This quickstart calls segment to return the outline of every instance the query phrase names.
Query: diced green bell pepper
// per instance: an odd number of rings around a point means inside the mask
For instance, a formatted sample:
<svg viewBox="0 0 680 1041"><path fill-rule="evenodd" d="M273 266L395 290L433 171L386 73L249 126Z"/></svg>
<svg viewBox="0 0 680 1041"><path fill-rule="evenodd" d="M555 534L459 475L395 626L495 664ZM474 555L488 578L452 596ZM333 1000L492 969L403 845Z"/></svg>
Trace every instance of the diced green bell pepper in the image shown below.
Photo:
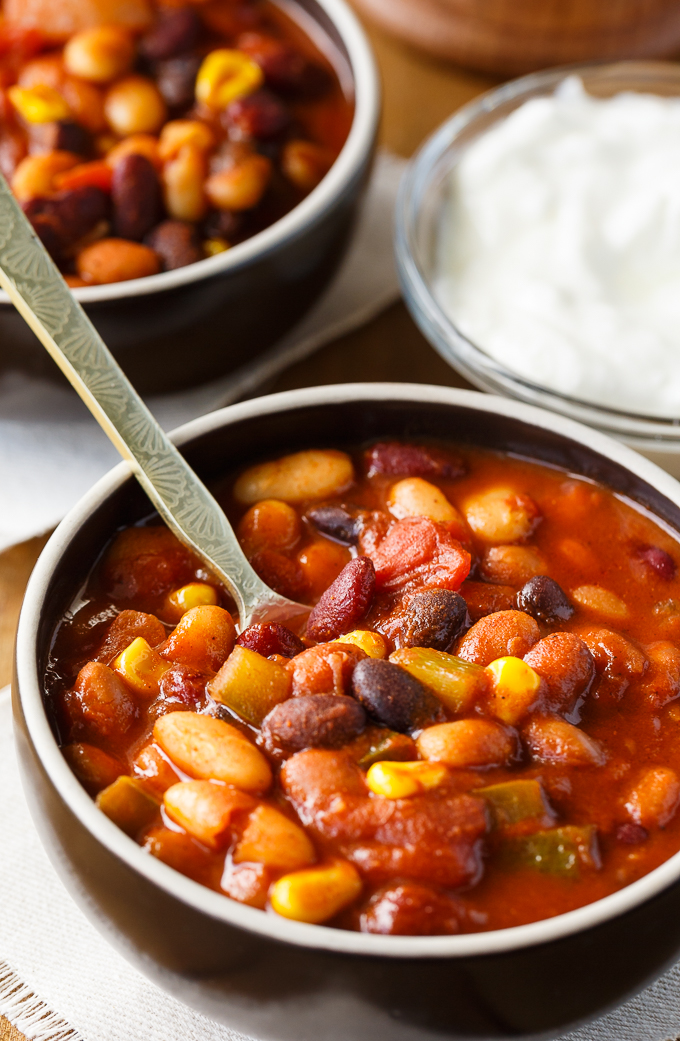
<svg viewBox="0 0 680 1041"><path fill-rule="evenodd" d="M599 868L601 864L597 843L597 829L592 825L585 826L567 826L535 832L531 835L511 839L503 846L502 859L507 865L532 867L539 871L569 878L578 878L582 867Z"/></svg>
<svg viewBox="0 0 680 1041"><path fill-rule="evenodd" d="M405 669L424 684L430 688L448 710L453 713L465 712L469 709L481 693L487 689L489 682L488 674L484 668L476 664L462 660L451 654L428 648L404 648L391 653L389 660Z"/></svg>
<svg viewBox="0 0 680 1041"><path fill-rule="evenodd" d="M471 794L484 797L491 811L494 826L499 827L514 825L522 822L533 821L545 827L553 822L554 816L539 780L530 779L526 780L514 780L472 790Z"/></svg>

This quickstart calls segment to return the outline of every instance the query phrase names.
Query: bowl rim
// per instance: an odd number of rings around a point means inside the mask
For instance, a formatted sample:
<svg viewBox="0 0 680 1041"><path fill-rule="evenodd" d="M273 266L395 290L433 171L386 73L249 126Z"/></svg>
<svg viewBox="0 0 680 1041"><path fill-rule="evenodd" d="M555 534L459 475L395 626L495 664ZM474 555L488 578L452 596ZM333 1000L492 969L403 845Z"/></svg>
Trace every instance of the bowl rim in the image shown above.
<svg viewBox="0 0 680 1041"><path fill-rule="evenodd" d="M132 474L129 464L123 461L102 477L65 517L46 545L29 580L17 628L14 691L19 700L30 739L50 781L68 808L92 836L128 867L196 911L273 941L346 954L403 958L431 958L493 955L551 942L594 927L623 914L648 901L680 878L680 851L639 880L591 904L538 922L497 930L452 936L420 937L379 936L292 921L243 905L178 873L143 850L100 811L67 765L50 727L42 698L41 679L37 672L36 652L39 622L51 576L59 566L64 548L71 543L93 510L122 485ZM505 416L570 439L623 466L680 507L680 483L632 449L570 419L521 402L472 391L421 384L379 383L330 385L283 392L232 405L187 423L172 433L173 440L181 446L209 432L249 418L313 406L362 401L443 404Z"/></svg>
<svg viewBox="0 0 680 1041"><path fill-rule="evenodd" d="M338 32L347 50L354 91L354 114L348 136L337 158L318 186L289 212L266 228L224 252L178 269L127 281L95 286L79 287L72 290L75 297L82 305L103 303L175 290L192 283L237 271L277 250L283 242L296 238L311 224L320 220L357 177L372 149L380 114L381 90L376 64L368 39L358 19L345 0L315 0L316 4L326 13ZM0 304L10 304L9 298L4 291L0 291ZM307 16L316 22L313 12Z"/></svg>
<svg viewBox="0 0 680 1041"><path fill-rule="evenodd" d="M671 77L677 81L680 97L680 66L677 62L649 59L604 60L558 66L519 77L487 91L463 106L441 124L422 144L409 163L401 180L395 211L394 245L398 275L406 303L420 329L447 363L461 372L476 386L493 393L502 393L534 405L557 410L570 417L616 434L638 438L641 447L676 448L680 438L680 420L629 412L563 394L514 373L466 336L440 304L417 257L416 238L424 185L432 171L448 152L455 150L458 137L479 118L492 113L507 102L533 95L534 90L554 88L569 75L599 74L603 80L609 75L624 74L648 80L651 91L654 76Z"/></svg>

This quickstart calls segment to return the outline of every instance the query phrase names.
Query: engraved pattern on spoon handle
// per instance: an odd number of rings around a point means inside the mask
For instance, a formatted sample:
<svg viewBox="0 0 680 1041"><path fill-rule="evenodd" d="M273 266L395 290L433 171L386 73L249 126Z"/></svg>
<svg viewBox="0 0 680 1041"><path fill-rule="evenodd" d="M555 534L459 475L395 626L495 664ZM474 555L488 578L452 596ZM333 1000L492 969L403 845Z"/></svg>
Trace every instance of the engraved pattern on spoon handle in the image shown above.
<svg viewBox="0 0 680 1041"><path fill-rule="evenodd" d="M234 532L218 503L184 460L127 379L78 302L74 297L17 203L4 178L0 174L0 285L67 377L122 455L131 462L135 475L165 522L185 544L190 545L231 592L238 606L242 627L259 618L290 617L297 605L274 593L257 575L243 553Z"/></svg>

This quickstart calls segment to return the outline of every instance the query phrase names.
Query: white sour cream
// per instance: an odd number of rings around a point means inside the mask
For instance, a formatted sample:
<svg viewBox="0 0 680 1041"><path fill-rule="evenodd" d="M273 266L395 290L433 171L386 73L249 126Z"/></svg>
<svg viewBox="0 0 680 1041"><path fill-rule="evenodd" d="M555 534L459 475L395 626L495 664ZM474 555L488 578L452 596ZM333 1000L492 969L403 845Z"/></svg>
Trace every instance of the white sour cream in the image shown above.
<svg viewBox="0 0 680 1041"><path fill-rule="evenodd" d="M451 201L441 226L435 288L440 303L465 336L513 373L572 398L643 414L680 418L680 100L627 92L603 101L586 95L580 80L570 76L551 97L530 100L471 144L451 176Z"/></svg>

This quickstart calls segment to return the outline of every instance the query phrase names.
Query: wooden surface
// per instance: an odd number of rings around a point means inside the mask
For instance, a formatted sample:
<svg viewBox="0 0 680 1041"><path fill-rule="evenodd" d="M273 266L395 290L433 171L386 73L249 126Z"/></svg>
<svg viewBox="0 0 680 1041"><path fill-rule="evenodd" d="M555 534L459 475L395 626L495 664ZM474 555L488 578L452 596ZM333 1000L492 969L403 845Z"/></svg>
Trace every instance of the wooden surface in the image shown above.
<svg viewBox="0 0 680 1041"><path fill-rule="evenodd" d="M263 390L267 392L328 383L385 380L422 382L458 386L467 385L433 350L418 331L402 304L396 304L367 326L327 346L311 358L289 369ZM369 28L383 78L384 92L384 114L381 133L381 142L400 155L409 156L432 130L457 108L496 82L491 78L461 70L417 53L377 31ZM13 638L23 594L31 570L45 542L47 537L33 539L0 555L0 687L10 682ZM26 1041L23 1037L0 1016L0 1041Z"/></svg>

